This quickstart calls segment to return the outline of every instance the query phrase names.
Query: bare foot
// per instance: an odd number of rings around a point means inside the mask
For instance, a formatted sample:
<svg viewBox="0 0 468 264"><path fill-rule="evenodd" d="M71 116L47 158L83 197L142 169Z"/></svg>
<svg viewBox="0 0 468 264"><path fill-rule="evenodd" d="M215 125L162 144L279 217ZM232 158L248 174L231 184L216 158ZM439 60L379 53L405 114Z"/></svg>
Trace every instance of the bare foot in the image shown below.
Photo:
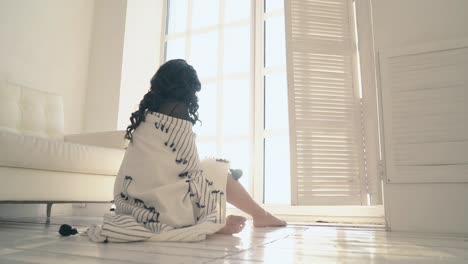
<svg viewBox="0 0 468 264"><path fill-rule="evenodd" d="M253 223L254 227L280 227L288 225L285 221L278 218L268 212L265 211L265 214L252 216L253 218Z"/></svg>
<svg viewBox="0 0 468 264"><path fill-rule="evenodd" d="M246 220L247 219L241 216L229 215L226 219L226 223L224 227L216 233L221 234L235 234L240 232L244 229Z"/></svg>

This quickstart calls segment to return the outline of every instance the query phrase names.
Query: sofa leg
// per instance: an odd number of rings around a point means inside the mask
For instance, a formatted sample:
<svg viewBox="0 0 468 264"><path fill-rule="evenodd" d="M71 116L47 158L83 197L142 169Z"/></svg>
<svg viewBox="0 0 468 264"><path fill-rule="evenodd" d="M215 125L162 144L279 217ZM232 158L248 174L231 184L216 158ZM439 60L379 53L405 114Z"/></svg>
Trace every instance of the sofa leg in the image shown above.
<svg viewBox="0 0 468 264"><path fill-rule="evenodd" d="M51 211L53 203L47 203L46 213L47 217L47 220L49 220L51 215Z"/></svg>

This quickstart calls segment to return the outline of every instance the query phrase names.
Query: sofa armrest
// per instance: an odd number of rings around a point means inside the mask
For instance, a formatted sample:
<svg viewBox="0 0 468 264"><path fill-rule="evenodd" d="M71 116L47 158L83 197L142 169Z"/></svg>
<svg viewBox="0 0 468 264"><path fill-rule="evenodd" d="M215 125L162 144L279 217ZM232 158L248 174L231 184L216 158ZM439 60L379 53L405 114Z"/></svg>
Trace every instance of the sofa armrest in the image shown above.
<svg viewBox="0 0 468 264"><path fill-rule="evenodd" d="M65 135L65 142L76 143L86 145L90 145L110 148L125 149L128 144L128 140L124 139L125 131L110 131L106 132L101 132L89 133L77 134Z"/></svg>

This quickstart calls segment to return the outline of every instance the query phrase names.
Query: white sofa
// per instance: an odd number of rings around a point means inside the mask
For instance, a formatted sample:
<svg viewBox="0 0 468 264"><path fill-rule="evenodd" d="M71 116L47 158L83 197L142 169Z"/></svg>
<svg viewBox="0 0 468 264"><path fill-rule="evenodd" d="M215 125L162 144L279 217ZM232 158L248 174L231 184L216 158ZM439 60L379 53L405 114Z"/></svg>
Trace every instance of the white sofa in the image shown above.
<svg viewBox="0 0 468 264"><path fill-rule="evenodd" d="M113 198L113 183L123 157L126 144L123 138L123 131L107 132L64 136L64 117L62 96L20 86L3 79L0 83L0 203L47 203L47 217L49 217L52 203L93 202L110 202Z"/></svg>

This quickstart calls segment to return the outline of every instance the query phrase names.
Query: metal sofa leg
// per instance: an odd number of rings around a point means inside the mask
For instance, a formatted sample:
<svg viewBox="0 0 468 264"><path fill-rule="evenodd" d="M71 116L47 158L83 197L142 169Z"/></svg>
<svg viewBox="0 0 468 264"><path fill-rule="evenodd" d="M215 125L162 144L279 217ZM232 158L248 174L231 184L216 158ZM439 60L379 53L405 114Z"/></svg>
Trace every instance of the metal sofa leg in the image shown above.
<svg viewBox="0 0 468 264"><path fill-rule="evenodd" d="M47 220L49 220L51 215L51 211L53 203L49 202L51 203L47 203L46 213L47 217Z"/></svg>

